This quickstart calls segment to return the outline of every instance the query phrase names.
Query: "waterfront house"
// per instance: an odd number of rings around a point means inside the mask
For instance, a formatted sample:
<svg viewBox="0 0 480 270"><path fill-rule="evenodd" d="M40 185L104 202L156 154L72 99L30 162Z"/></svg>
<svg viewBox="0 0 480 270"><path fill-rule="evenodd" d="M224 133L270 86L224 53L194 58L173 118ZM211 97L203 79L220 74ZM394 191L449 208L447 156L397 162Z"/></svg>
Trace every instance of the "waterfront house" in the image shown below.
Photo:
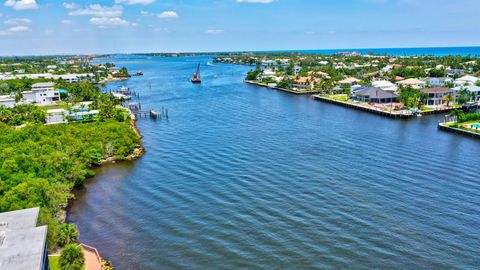
<svg viewBox="0 0 480 270"><path fill-rule="evenodd" d="M265 69L262 74L263 79L264 78L273 77L277 74L276 73L274 70L270 69Z"/></svg>
<svg viewBox="0 0 480 270"><path fill-rule="evenodd" d="M362 90L356 93L354 99L358 101L372 103L390 103L395 102L398 96L392 92L386 91L380 88L374 87L369 87L367 88Z"/></svg>
<svg viewBox="0 0 480 270"><path fill-rule="evenodd" d="M414 89L419 89L424 87L425 86L425 82L421 80L414 78L411 78L403 80L397 82L397 85L400 86L406 87L410 87Z"/></svg>
<svg viewBox="0 0 480 270"><path fill-rule="evenodd" d="M373 81L372 84L373 87L379 88L386 91L393 92L397 91L398 87L396 85L389 81L383 80L376 80L378 81Z"/></svg>
<svg viewBox="0 0 480 270"><path fill-rule="evenodd" d="M452 89L446 88L425 88L420 91L428 95L427 99L425 101L424 99L424 104L431 107L446 106L448 102L445 100L446 96L451 95L452 95L453 98L454 93ZM450 106L451 104L453 102L450 102Z"/></svg>
<svg viewBox="0 0 480 270"><path fill-rule="evenodd" d="M453 83L453 79L448 77L440 77L438 78L432 77L425 79L426 84L427 84L434 87L442 87L446 85L448 83Z"/></svg>
<svg viewBox="0 0 480 270"><path fill-rule="evenodd" d="M37 226L40 207L0 213L0 269L17 270L50 270L48 257L47 238L47 226Z"/></svg>
<svg viewBox="0 0 480 270"><path fill-rule="evenodd" d="M1 95L0 98L0 107L4 106L5 107L14 107L16 104L15 97L14 97L10 95Z"/></svg>
<svg viewBox="0 0 480 270"><path fill-rule="evenodd" d="M297 77L299 78L295 78L292 83L289 84L289 87L293 89L302 90L306 90L313 89L314 86L322 80L317 78L303 77Z"/></svg>
<svg viewBox="0 0 480 270"><path fill-rule="evenodd" d="M59 91L54 88L54 82L43 82L41 83L36 83L32 85L31 91L26 91L22 92L23 100L27 103L35 103L41 105L46 105L51 104L60 100L60 95Z"/></svg>
<svg viewBox="0 0 480 270"><path fill-rule="evenodd" d="M480 80L479 78L471 75L466 75L464 76L459 78L454 81L455 86L459 86L474 85Z"/></svg>
<svg viewBox="0 0 480 270"><path fill-rule="evenodd" d="M479 102L480 102L480 87L478 86L473 85L470 85L466 86L458 86L454 88L453 87L453 92L454 92L457 98L458 98L458 93L463 90L467 90L470 94L470 101Z"/></svg>

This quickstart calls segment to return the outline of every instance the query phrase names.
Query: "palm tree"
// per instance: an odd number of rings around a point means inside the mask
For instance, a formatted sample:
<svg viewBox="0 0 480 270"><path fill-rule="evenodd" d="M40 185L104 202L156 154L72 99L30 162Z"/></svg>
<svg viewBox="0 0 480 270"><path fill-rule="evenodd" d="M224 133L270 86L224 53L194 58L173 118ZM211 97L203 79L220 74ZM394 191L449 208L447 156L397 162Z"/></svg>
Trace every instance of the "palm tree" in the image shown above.
<svg viewBox="0 0 480 270"><path fill-rule="evenodd" d="M61 252L61 254L59 260L59 265L60 269L69 270L79 270L83 269L85 262L85 260L84 255L82 249L79 245L73 244L68 244Z"/></svg>
<svg viewBox="0 0 480 270"><path fill-rule="evenodd" d="M454 99L452 94L449 94L445 96L444 99L447 103L447 107L449 107L451 101L452 103L453 99Z"/></svg>

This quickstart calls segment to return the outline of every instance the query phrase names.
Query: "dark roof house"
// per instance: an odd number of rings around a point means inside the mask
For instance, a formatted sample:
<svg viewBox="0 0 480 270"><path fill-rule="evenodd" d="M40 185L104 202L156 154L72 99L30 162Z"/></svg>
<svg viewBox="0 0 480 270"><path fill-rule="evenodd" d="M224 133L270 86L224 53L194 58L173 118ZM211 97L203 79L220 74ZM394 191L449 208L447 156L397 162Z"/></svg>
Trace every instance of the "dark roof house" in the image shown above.
<svg viewBox="0 0 480 270"><path fill-rule="evenodd" d="M356 99L364 102L377 103L388 103L395 102L397 97L399 97L397 95L391 92L383 90L380 88L374 87L370 87L360 91L355 95Z"/></svg>

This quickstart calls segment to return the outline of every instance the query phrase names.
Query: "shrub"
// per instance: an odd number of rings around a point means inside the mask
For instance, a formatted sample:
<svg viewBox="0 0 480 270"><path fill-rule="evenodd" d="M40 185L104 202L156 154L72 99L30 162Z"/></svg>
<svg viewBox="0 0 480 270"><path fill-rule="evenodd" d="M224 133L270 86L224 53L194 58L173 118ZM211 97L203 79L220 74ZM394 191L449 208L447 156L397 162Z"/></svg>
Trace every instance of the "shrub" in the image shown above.
<svg viewBox="0 0 480 270"><path fill-rule="evenodd" d="M59 260L59 268L62 270L82 270L84 266L85 262L84 253L83 255L82 249L79 245L75 244L68 244L62 251Z"/></svg>

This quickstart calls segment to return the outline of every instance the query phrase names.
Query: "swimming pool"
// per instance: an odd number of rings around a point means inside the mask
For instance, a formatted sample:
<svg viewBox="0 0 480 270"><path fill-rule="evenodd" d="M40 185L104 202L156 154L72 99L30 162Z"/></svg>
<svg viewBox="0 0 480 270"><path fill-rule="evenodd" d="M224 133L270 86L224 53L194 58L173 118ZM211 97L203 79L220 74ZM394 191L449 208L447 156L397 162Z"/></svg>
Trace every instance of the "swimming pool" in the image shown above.
<svg viewBox="0 0 480 270"><path fill-rule="evenodd" d="M480 129L480 123L475 123L477 124L472 124L471 127L473 129Z"/></svg>

